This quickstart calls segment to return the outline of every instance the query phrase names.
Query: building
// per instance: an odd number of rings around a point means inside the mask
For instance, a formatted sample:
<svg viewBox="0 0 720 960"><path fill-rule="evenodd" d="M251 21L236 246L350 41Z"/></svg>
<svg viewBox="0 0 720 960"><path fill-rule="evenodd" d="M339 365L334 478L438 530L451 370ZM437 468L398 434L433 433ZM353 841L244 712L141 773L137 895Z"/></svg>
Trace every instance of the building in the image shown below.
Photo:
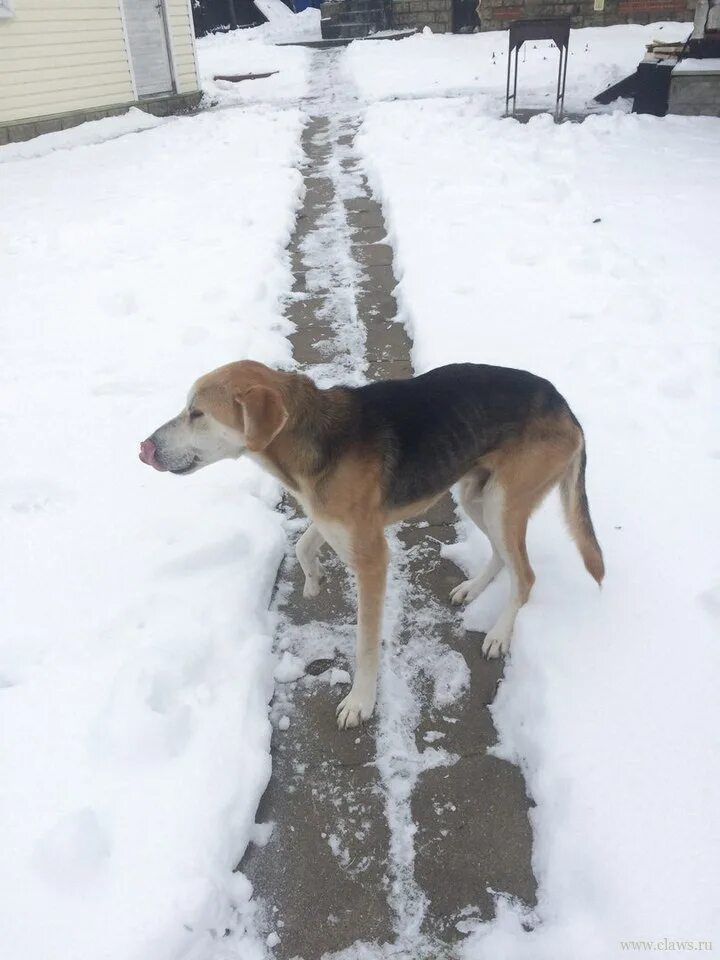
<svg viewBox="0 0 720 960"><path fill-rule="evenodd" d="M161 116L194 106L201 98L190 0L4 0L0 0L0 142L17 141L121 112L134 105Z"/></svg>

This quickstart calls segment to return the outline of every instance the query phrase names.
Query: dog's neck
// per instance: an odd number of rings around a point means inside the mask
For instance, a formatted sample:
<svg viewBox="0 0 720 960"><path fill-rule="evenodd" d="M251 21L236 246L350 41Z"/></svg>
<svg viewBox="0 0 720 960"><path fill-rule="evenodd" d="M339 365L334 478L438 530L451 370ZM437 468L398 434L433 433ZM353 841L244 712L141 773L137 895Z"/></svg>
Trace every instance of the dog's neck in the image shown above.
<svg viewBox="0 0 720 960"><path fill-rule="evenodd" d="M322 475L331 469L342 447L344 438L348 436L357 417L357 406L354 401L352 389L344 387L321 389L307 376L291 373L292 387L282 391L288 415L287 423L277 437L261 452L253 456L266 470L276 477L292 492L297 494L303 490L305 480L312 480L315 484Z"/></svg>

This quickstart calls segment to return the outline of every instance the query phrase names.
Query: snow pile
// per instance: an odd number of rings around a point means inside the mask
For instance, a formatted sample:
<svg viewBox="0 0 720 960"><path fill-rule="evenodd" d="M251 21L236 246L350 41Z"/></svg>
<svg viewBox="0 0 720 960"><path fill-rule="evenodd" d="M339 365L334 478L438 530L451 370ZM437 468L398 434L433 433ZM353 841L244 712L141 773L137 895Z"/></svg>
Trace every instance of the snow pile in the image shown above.
<svg viewBox="0 0 720 960"><path fill-rule="evenodd" d="M508 33L504 31L461 36L424 33L390 44L368 40L351 44L347 51L346 65L362 96L372 100L396 97L424 97L473 92L484 97L486 109L499 114L504 112L507 66ZM571 32L567 78L566 107L567 111L584 110L595 95L632 72L645 53L645 44L654 39L674 41L687 39L693 24L665 22L644 26L636 25L578 29ZM524 44L520 54L518 72L518 107L554 107L558 64L558 50L550 40Z"/></svg>
<svg viewBox="0 0 720 960"><path fill-rule="evenodd" d="M286 651L283 654L274 671L274 678L277 683L291 683L297 680L305 674L305 663L301 658Z"/></svg>
<svg viewBox="0 0 720 960"><path fill-rule="evenodd" d="M322 39L321 28L321 13L319 9L312 7L308 7L298 13L293 12L282 0L253 0L254 4L268 20L258 28L265 42L286 43L298 42L305 40L318 40Z"/></svg>
<svg viewBox="0 0 720 960"><path fill-rule="evenodd" d="M154 128L168 122L170 118L153 116L133 106L123 114L92 121L88 121L68 129L42 135L25 142L8 144L0 148L0 163L37 158L57 150L65 150L105 142L128 134Z"/></svg>
<svg viewBox="0 0 720 960"><path fill-rule="evenodd" d="M81 960L158 960L223 954L216 941L228 929L242 937L251 889L244 876L232 872L252 834L256 807L270 773L268 701L274 668L266 606L285 540L274 504L278 487L249 462L219 464L187 480L156 474L137 461L137 442L180 408L195 376L228 360L245 356L286 364L291 354L278 301L291 282L285 249L303 185L297 165L302 118L296 111L262 113L256 109L179 119L144 133L2 166L3 210L0 228L4 318L0 341L4 365L3 450L0 509L3 578L0 664L2 862L0 866L0 922L3 957L43 960L52 955ZM247 938L239 956L261 956Z"/></svg>
<svg viewBox="0 0 720 960"><path fill-rule="evenodd" d="M312 52L304 47L274 45L280 42L295 39L318 39L320 31L319 10L309 9L300 14L292 15L289 27L283 18L282 23L268 22L258 27L208 35L197 40L197 55L202 87L209 101L227 104L257 101L278 101L295 100L307 96L309 88L309 74ZM274 76L238 82L220 81L213 80L216 75L242 75L267 73L277 71Z"/></svg>
<svg viewBox="0 0 720 960"><path fill-rule="evenodd" d="M496 922L480 926L464 945L466 959L603 960L621 954L623 938L720 939L715 891L720 850L720 738L717 722L717 678L720 673L720 592L715 553L720 534L717 494L720 484L717 270L720 225L706 212L720 208L720 124L711 118L656 118L618 114L557 126L542 116L525 125L481 115L476 100L375 104L360 138L371 180L383 200L396 257L401 310L413 337L416 370L463 359L528 368L552 380L565 395L587 431L589 498L609 572L601 594L586 574L551 501L530 526L529 550L538 578L531 601L518 618L512 654L494 710L500 736L499 753L522 765L533 801L534 865L539 885L537 912L527 917L520 906L501 902ZM467 612L468 627L487 629L508 591L503 575ZM489 553L484 539L477 531L452 554L474 572Z"/></svg>

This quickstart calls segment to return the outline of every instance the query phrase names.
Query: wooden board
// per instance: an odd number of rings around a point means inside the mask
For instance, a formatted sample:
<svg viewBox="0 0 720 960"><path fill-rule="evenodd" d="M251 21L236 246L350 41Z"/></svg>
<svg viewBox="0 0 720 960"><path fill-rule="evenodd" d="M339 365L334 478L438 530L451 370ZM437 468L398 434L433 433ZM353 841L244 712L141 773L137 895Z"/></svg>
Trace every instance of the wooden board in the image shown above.
<svg viewBox="0 0 720 960"><path fill-rule="evenodd" d="M268 21L276 22L296 16L281 0L253 0L254 4L261 13L266 17Z"/></svg>

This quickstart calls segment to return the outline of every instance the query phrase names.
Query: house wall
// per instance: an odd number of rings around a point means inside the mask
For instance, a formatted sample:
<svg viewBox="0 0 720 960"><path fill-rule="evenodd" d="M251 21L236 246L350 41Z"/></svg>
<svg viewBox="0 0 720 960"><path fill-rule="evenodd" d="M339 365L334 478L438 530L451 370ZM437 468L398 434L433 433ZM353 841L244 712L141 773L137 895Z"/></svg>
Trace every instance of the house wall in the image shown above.
<svg viewBox="0 0 720 960"><path fill-rule="evenodd" d="M118 0L15 0L15 16L0 20L0 124L40 116L135 100Z"/></svg>
<svg viewBox="0 0 720 960"><path fill-rule="evenodd" d="M120 0L14 0L14 17L0 18L0 128L25 123L28 137L42 131L31 123L39 118L67 118L65 125L102 115L110 108L129 106L136 100L127 48ZM166 0L167 15L177 94L193 94L199 90L192 21L189 0ZM142 103L151 111L153 103ZM25 139L21 132L15 139Z"/></svg>

